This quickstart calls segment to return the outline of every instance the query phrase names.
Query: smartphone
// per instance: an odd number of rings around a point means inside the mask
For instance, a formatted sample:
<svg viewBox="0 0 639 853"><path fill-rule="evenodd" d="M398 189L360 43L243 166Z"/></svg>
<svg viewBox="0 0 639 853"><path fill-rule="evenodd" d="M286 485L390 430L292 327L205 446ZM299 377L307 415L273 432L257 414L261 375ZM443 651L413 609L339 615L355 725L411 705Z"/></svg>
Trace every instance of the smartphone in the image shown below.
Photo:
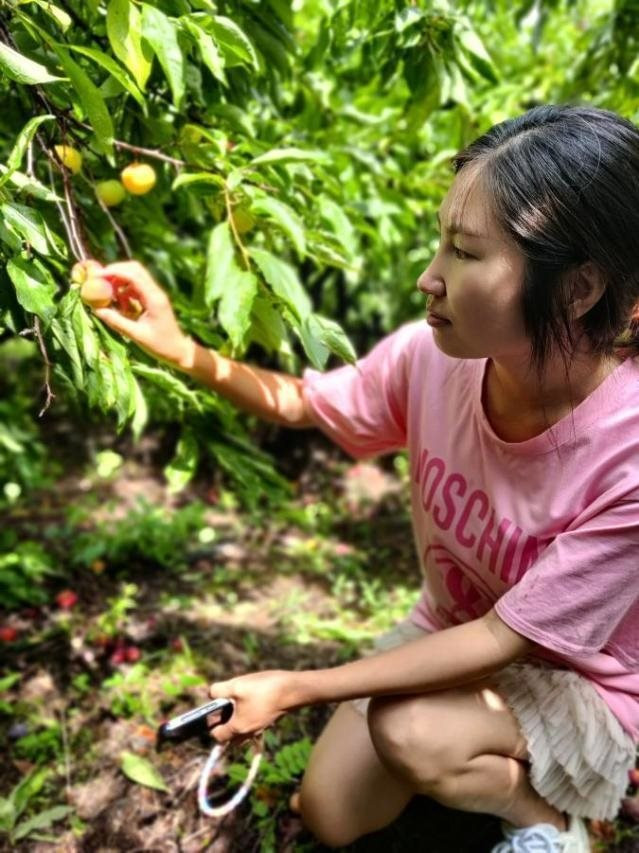
<svg viewBox="0 0 639 853"><path fill-rule="evenodd" d="M164 741L169 740L176 742L181 742L195 736L208 737L210 727L207 723L207 718L214 714L217 718L212 725L227 723L233 712L233 704L230 700L222 698L213 700L198 707L172 718L160 726L157 733L157 743L158 749Z"/></svg>

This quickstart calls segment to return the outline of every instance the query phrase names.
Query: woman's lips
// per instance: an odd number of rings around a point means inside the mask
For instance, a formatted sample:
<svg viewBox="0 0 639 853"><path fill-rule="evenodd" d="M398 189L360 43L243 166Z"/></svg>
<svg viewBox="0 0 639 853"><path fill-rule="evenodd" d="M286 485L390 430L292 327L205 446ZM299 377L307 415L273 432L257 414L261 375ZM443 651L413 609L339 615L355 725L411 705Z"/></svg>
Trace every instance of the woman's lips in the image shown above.
<svg viewBox="0 0 639 853"><path fill-rule="evenodd" d="M450 321L434 312L429 310L426 317L428 324L432 326L439 326L443 325L450 324Z"/></svg>

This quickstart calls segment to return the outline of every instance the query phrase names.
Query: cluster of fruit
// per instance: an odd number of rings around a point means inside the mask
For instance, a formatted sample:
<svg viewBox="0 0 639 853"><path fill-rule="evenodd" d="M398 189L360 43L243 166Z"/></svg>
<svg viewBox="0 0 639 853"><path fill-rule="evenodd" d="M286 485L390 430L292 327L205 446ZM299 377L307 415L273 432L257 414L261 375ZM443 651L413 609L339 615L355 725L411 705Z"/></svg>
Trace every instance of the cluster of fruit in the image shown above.
<svg viewBox="0 0 639 853"><path fill-rule="evenodd" d="M134 195L143 195L149 192L154 186L156 182L156 173L151 165L139 162L133 162L124 168L120 174L120 179L111 179L98 182L95 187L96 196L106 207L113 207L123 202L127 192ZM82 154L75 148L65 145L56 145L55 150L57 157L66 168L73 174L77 174L82 168Z"/></svg>
<svg viewBox="0 0 639 853"><path fill-rule="evenodd" d="M104 268L100 262L92 259L76 262L71 271L71 284L80 286L80 294L82 301L93 309L109 307L114 302L119 311L126 316L135 319L142 313L142 305L128 284L117 281L112 281L103 275Z"/></svg>

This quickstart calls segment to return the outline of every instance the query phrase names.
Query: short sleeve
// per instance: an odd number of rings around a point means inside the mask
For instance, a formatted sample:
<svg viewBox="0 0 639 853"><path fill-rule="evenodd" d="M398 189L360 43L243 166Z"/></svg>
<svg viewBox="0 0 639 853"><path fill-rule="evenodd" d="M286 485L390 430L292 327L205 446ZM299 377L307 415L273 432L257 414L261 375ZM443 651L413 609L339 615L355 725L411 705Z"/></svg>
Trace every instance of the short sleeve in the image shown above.
<svg viewBox="0 0 639 853"><path fill-rule="evenodd" d="M593 655L608 646L629 663L639 663L639 496L634 499L620 501L576 528L560 533L517 583L498 600L495 606L496 612L510 627L542 646L557 652L578 656Z"/></svg>
<svg viewBox="0 0 639 853"><path fill-rule="evenodd" d="M304 393L317 426L353 457L361 458L398 450L406 446L407 436L407 414L411 360L415 343L424 325L423 321L404 326L378 343L368 355L355 363L323 373L308 368L304 374Z"/></svg>

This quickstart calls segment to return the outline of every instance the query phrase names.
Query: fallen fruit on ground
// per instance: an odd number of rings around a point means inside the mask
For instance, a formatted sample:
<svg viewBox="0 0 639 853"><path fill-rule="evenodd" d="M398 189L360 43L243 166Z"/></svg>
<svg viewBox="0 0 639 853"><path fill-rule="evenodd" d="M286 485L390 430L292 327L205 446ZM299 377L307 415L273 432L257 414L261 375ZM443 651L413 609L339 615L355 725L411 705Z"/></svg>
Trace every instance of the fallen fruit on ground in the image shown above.
<svg viewBox="0 0 639 853"><path fill-rule="evenodd" d="M126 190L120 181L116 179L111 179L100 182L96 184L95 191L97 197L105 206L110 207L116 206L122 202L126 196Z"/></svg>
<svg viewBox="0 0 639 853"><path fill-rule="evenodd" d="M74 264L71 271L71 281L76 284L83 284L90 275L98 275L102 268L102 266L98 261L91 259L85 259Z"/></svg>
<svg viewBox="0 0 639 853"><path fill-rule="evenodd" d="M148 164L135 162L124 168L121 173L121 180L124 187L127 191L135 195L142 195L147 193L152 189L156 182L156 173L152 166Z"/></svg>
<svg viewBox="0 0 639 853"><path fill-rule="evenodd" d="M82 286L80 291L80 295L83 302L93 308L101 308L108 307L113 299L113 287L109 281L99 276L89 276Z"/></svg>
<svg viewBox="0 0 639 853"><path fill-rule="evenodd" d="M82 164L82 155L78 150L70 146L64 145L55 145L54 149L62 164L74 174L76 174L81 170Z"/></svg>
<svg viewBox="0 0 639 853"><path fill-rule="evenodd" d="M8 626L0 627L0 642L7 643L15 641L17 639L18 633L17 629L13 627Z"/></svg>
<svg viewBox="0 0 639 853"><path fill-rule="evenodd" d="M72 590L67 589L60 592L56 597L56 604L63 609L72 609L78 601L78 595Z"/></svg>

